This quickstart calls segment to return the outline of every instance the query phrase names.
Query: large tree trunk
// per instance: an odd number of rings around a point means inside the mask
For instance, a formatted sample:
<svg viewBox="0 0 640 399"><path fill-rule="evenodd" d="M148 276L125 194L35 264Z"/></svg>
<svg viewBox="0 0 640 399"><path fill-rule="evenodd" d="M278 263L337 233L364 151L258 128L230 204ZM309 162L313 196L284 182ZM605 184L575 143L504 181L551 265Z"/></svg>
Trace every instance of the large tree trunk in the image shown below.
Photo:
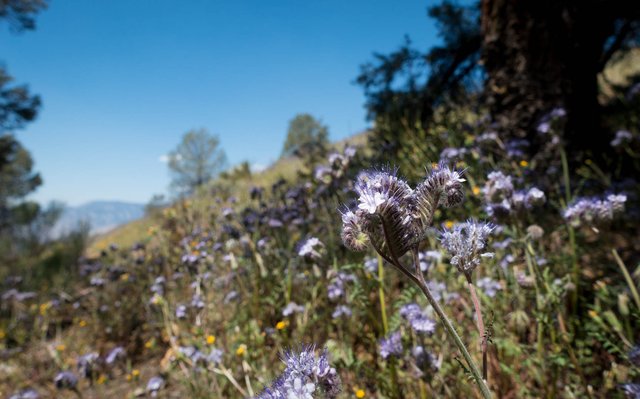
<svg viewBox="0 0 640 399"><path fill-rule="evenodd" d="M600 152L608 146L609 137L603 133L600 117L600 107L597 101L597 75L602 67L601 60L605 40L614 32L614 14L611 9L617 6L616 1L607 3L592 0L482 0L483 62L487 74L486 89L487 101L492 115L505 135L529 138L534 151L544 138L536 134L536 127L541 117L553 107L562 106L567 112L567 124L564 138L571 152Z"/></svg>

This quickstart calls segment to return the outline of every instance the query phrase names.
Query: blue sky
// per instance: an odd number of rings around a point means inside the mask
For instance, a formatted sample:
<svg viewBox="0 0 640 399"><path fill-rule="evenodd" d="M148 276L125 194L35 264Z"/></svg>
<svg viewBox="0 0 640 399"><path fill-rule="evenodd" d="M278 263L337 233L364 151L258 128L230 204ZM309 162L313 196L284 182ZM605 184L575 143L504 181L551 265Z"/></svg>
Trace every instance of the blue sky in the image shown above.
<svg viewBox="0 0 640 399"><path fill-rule="evenodd" d="M72 206L96 199L147 202L154 193L166 193L170 177L161 157L173 149L187 129L203 127L218 135L231 164L247 161L255 165L267 165L279 157L289 121L296 113L309 112L329 126L332 141L343 138L366 129L363 89L353 83L361 64L371 60L373 52L385 53L397 48L407 33L418 47L426 49L436 43L434 23L425 14L430 1L292 0L288 1L66 0L51 0L49 8L37 17L37 31L12 35L4 22L0 28L0 60L18 83L27 83L33 93L41 95L44 105L37 121L16 134L33 156L45 183L32 198L44 202L57 199Z"/></svg>

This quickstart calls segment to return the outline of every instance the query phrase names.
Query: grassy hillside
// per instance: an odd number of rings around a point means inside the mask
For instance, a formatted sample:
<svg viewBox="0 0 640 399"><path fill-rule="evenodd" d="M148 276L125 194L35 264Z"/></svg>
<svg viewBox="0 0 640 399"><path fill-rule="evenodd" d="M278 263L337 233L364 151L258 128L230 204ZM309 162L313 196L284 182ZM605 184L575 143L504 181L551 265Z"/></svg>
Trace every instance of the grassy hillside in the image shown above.
<svg viewBox="0 0 640 399"><path fill-rule="evenodd" d="M246 203L250 188L255 186L262 187L269 187L278 180L284 179L290 182L295 180L299 172L305 170L305 164L297 157L287 157L278 160L264 170L253 174L245 178L235 180L231 182L219 181L213 182L211 186L204 189L190 200L198 203L210 200L209 191L214 187L223 187L228 190L228 194L237 198L240 203ZM98 257L103 250L107 250L112 244L124 248L128 248L139 242L146 243L158 228L158 221L149 216L123 225L104 234L97 235L90 240L86 253L88 257ZM341 151L348 145L356 146L363 149L366 147L368 133L364 132L331 144L330 150Z"/></svg>

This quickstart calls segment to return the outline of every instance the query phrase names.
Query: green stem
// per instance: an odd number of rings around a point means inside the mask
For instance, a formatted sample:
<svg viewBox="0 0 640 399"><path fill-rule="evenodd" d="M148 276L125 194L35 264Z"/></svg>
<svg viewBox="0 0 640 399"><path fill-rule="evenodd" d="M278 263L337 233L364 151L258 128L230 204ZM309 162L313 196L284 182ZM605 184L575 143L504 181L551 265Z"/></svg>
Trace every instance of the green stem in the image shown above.
<svg viewBox="0 0 640 399"><path fill-rule="evenodd" d="M378 272L379 294L379 301L381 312L382 323L383 331L383 336L387 337L389 330L388 321L386 311L386 305L384 289L384 262L382 256L378 254ZM398 377L394 359L390 359L389 365L391 370L392 384L392 391L394 392L394 396L397 398L401 397L399 392Z"/></svg>
<svg viewBox="0 0 640 399"><path fill-rule="evenodd" d="M480 338L480 347L482 355L482 372L483 380L487 382L487 338L484 324L482 314L480 302L477 296L476 290L474 285L471 279L470 275L465 274L468 284L468 288L470 292L476 315L477 327L479 332Z"/></svg>
<svg viewBox="0 0 640 399"><path fill-rule="evenodd" d="M637 288L624 263L615 249L612 249L612 253L623 274L628 285L630 289L635 302L640 311L640 297L638 293Z"/></svg>
<svg viewBox="0 0 640 399"><path fill-rule="evenodd" d="M525 247L525 253L527 268L528 266L529 273L534 280L534 285L536 298L537 318L537 347L538 355L544 358L544 347L543 343L544 331L544 324L541 316L540 316L543 312L542 296L540 290L538 279L538 275L533 264L529 248Z"/></svg>
<svg viewBox="0 0 640 399"><path fill-rule="evenodd" d="M445 314L439 303L435 299L427 286L425 281L419 277L417 282L419 287L435 311L442 321L448 333L464 357L475 380L482 394L483 398L488 399L492 397L491 393L482 377L481 373L472 358L457 332L449 319Z"/></svg>
<svg viewBox="0 0 640 399"><path fill-rule="evenodd" d="M574 229L568 224L568 230L570 243L572 263L572 271L574 287L572 298L572 306L573 314L575 314L577 310L577 304L579 296L580 278L580 272L577 260L577 255ZM571 201L571 194L570 181L569 168L565 150L561 146L560 152L565 190L565 201L567 206Z"/></svg>
<svg viewBox="0 0 640 399"><path fill-rule="evenodd" d="M410 272L401 264L395 253L389 248L391 256L384 259L391 259L391 264L406 276L412 280L421 290L442 321L448 333L453 339L455 344L463 355L476 382L484 399L491 399L491 393L482 377L481 373L460 337L449 319L445 314L443 310L430 291L419 268L419 264L416 247L413 252L414 266L416 274ZM382 224L385 241L389 243L389 234L383 219ZM374 246L379 255L383 256L382 250Z"/></svg>
<svg viewBox="0 0 640 399"><path fill-rule="evenodd" d="M381 315L383 328L383 334L386 336L388 333L388 323L386 311L385 296L383 283L384 279L384 272L383 261L382 257L378 254L378 270L379 292L379 299L381 311Z"/></svg>

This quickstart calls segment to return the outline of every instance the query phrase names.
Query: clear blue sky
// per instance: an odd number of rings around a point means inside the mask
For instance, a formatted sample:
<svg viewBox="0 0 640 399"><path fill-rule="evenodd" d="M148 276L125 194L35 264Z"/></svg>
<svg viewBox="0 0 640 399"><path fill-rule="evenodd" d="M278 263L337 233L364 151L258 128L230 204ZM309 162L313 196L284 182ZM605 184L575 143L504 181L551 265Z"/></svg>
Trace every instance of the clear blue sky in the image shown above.
<svg viewBox="0 0 640 399"><path fill-rule="evenodd" d="M177 145L183 133L192 128L204 127L218 135L232 165L246 160L255 165L266 165L278 158L286 133L288 122L296 113L309 112L327 124L333 141L366 129L363 89L353 83L361 64L371 60L373 52L386 53L397 48L407 33L418 47L427 49L437 41L433 22L425 14L430 1L300 0L245 1L111 0L51 0L49 8L38 16L36 31L12 35L4 22L0 27L0 60L18 83L27 83L33 93L41 95L44 105L37 121L16 134L33 156L45 183L33 197L38 201L61 200L70 206L98 199L146 202L156 193L166 193L169 182L168 167L159 160Z"/></svg>

